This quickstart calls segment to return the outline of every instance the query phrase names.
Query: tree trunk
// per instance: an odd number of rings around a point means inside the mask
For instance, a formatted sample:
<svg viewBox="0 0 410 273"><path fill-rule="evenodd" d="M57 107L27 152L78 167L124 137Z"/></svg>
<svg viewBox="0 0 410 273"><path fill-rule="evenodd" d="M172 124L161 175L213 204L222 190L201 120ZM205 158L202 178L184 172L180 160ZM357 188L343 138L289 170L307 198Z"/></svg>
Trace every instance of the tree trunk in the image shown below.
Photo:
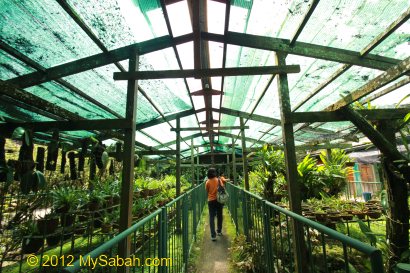
<svg viewBox="0 0 410 273"><path fill-rule="evenodd" d="M393 268L400 258L401 254L409 248L409 222L408 191L406 183L406 180L394 164L390 159L382 155L382 164L384 179L386 183L386 188L388 199L388 204L386 224L386 239L388 240L389 250L389 256L387 262L387 272L394 273ZM395 131L391 123L383 122L378 123L378 129L391 143L395 145Z"/></svg>
<svg viewBox="0 0 410 273"><path fill-rule="evenodd" d="M387 213L386 229L387 233L387 237L389 244L389 252L390 254L387 263L388 272L393 272L393 266L399 261L401 254L409 248L409 221L408 198L408 190L405 181L401 176L397 174L397 171L391 162L387 158L383 158L383 168L387 187L387 191L389 206Z"/></svg>

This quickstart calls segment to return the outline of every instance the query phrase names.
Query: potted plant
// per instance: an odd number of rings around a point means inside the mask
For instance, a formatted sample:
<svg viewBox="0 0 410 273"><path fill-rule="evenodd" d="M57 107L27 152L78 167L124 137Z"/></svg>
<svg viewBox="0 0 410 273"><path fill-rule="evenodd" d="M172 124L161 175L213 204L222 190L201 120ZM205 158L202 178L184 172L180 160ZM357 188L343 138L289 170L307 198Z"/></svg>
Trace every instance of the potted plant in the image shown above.
<svg viewBox="0 0 410 273"><path fill-rule="evenodd" d="M35 222L33 220L29 220L22 225L20 230L20 234L23 239L22 246L22 253L24 254L35 253L44 245L44 239L42 235L40 233Z"/></svg>
<svg viewBox="0 0 410 273"><path fill-rule="evenodd" d="M64 227L72 226L75 219L75 215L72 211L76 210L79 200L77 194L72 187L62 187L52 191L53 204L54 212L61 213L60 218L61 225Z"/></svg>

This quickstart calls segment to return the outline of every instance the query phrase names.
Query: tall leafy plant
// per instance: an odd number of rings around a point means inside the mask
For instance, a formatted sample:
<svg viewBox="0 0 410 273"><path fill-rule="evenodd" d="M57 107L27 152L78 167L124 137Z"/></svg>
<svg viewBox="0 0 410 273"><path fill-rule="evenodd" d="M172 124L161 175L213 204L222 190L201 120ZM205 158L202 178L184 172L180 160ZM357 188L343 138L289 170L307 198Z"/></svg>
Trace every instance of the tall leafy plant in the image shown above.
<svg viewBox="0 0 410 273"><path fill-rule="evenodd" d="M320 158L324 165L318 167L318 171L320 174L323 184L326 185L326 193L332 196L337 196L343 191L346 186L346 181L348 174L349 170L346 164L351 161L347 154L343 150L339 149L332 149L330 155L323 151L320 153Z"/></svg>
<svg viewBox="0 0 410 273"><path fill-rule="evenodd" d="M298 165L297 167L299 178L301 190L301 199L304 200L311 198L319 198L321 197L320 193L322 192L325 185L323 181L319 176L317 163L317 159L313 158L309 153Z"/></svg>
<svg viewBox="0 0 410 273"><path fill-rule="evenodd" d="M263 182L264 188L264 198L270 201L275 201L275 195L279 194L283 194L285 190L285 163L284 154L282 150L277 150L271 145L265 144L259 151L257 154L261 160L261 164L258 169L258 173L260 177Z"/></svg>

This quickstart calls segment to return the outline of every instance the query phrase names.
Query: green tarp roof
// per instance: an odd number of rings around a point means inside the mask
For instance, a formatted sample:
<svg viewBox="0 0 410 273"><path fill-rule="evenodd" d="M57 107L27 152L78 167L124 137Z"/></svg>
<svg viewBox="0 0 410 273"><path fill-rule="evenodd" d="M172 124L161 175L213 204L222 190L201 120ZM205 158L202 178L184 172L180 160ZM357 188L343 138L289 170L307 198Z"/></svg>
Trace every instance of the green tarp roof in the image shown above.
<svg viewBox="0 0 410 273"><path fill-rule="evenodd" d="M2 0L0 4L0 80L5 81L84 58L138 43L151 41L162 49L154 51L147 46L149 52L140 56L140 70L144 71L194 68L193 30L191 22L190 5L187 1L163 1L141 0L89 0L85 1L65 0ZM331 47L321 58L314 58L308 54L299 53L287 55L287 64L299 64L302 72L288 75L291 105L297 111L321 111L385 71L354 64L310 99L310 94L345 65L328 57L333 54L332 48L354 51L358 55L395 23L400 25L368 53L389 58L384 60L393 62L403 60L410 56L410 0L394 0L320 1L304 27L300 27L310 7L318 1L246 0L224 1L205 0L207 8L207 16L202 31L222 35L236 33L291 40L298 29L302 29L296 41L310 45ZM113 73L129 69L124 57L120 62L96 66L92 69L21 89L39 98L44 99L85 119L119 118L125 116L126 81L113 81ZM211 77L212 89L223 90L223 95L212 96L212 109L225 108L272 118L280 119L277 83L270 75L256 76ZM189 96L193 92L202 89L201 79L181 79L151 80L138 81L143 92L138 94L137 125L189 109L199 110L206 107L203 96ZM236 67L254 67L275 65L275 52L261 49L256 40L254 48L248 47L241 41L224 44L222 39L208 42L209 68ZM64 119L52 113L7 96L0 90L0 116L6 121L44 121ZM175 140L175 132L170 131L171 126L175 128L175 120L143 129L137 133L136 140L149 146L173 149L173 145L163 145ZM250 128L245 135L256 142L249 142L249 146L259 145L256 140L281 143L281 126L249 120L246 124ZM296 134L296 144L308 143L319 136L312 131L316 127L334 132L356 130L350 122L312 124L310 129ZM371 102L381 108L393 105L409 93L408 86L404 85L396 90ZM194 127L206 119L205 112L200 112L181 119L181 127ZM219 126L239 126L239 117L213 112L213 119L220 120ZM93 135L98 132L65 132L75 139ZM207 136L199 136L193 140L195 145L210 141ZM229 23L225 25L226 2L230 2ZM219 135L216 140L222 143L232 143L229 137ZM404 76L388 84L386 88L409 77ZM223 132L237 136L239 130L229 130ZM188 149L190 141L182 143L181 149ZM182 132L183 138L198 132ZM170 43L165 42L164 36L172 38ZM361 99L363 103L374 94ZM42 134L36 134L37 139L42 139ZM183 40L174 43L173 38Z"/></svg>

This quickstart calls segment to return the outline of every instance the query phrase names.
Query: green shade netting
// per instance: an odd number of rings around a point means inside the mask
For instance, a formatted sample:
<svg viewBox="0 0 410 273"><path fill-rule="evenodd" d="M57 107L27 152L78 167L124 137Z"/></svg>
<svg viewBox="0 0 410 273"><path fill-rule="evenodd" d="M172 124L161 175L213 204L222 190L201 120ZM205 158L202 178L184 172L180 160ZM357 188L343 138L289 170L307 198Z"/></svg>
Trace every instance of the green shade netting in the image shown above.
<svg viewBox="0 0 410 273"><path fill-rule="evenodd" d="M300 36L299 41L345 49L359 51L366 47L380 32L388 27L394 19L398 18L403 12L409 8L409 1L405 0L373 1L362 0L352 1L345 0L343 1L320 1L311 17Z"/></svg>
<svg viewBox="0 0 410 273"><path fill-rule="evenodd" d="M370 52L373 54L381 55L381 56L394 58L402 60L409 56L410 48L410 21L408 21L391 34L379 45L374 49ZM410 6L409 0L408 5Z"/></svg>
<svg viewBox="0 0 410 273"><path fill-rule="evenodd" d="M382 71L375 70L362 67L353 66L331 83L324 88L320 93L311 99L304 105L300 109L300 111L318 111L322 110L341 99L365 84L370 80L382 73Z"/></svg>
<svg viewBox="0 0 410 273"><path fill-rule="evenodd" d="M176 133L171 131L170 128L171 128L168 123L164 123L157 125L141 130L148 135L152 136L159 141L159 142L164 143L171 141L176 140ZM155 146L159 145L159 143L158 142Z"/></svg>
<svg viewBox="0 0 410 273"><path fill-rule="evenodd" d="M1 16L1 36L3 41L20 52L46 68L101 52L101 51L93 42L55 0L42 0L44 1L28 0L23 2L19 0L3 0L0 4Z"/></svg>
<svg viewBox="0 0 410 273"><path fill-rule="evenodd" d="M17 106L6 101L0 100L0 116L6 117L14 120L23 122L24 121L52 121L52 119L25 109Z"/></svg>
<svg viewBox="0 0 410 273"><path fill-rule="evenodd" d="M18 60L4 51L0 49L0 79L2 80L6 80L32 72L36 71L34 70L29 67L22 62Z"/></svg>
<svg viewBox="0 0 410 273"><path fill-rule="evenodd" d="M229 28L230 31L259 35L284 38L290 39L296 31L306 12L310 5L309 1L301 0L291 1L273 0L259 0L255 1L234 1L231 11L230 17ZM242 5L236 2L242 2Z"/></svg>
<svg viewBox="0 0 410 273"><path fill-rule="evenodd" d="M162 36L168 34L165 22L159 2L155 0L133 1L127 0L107 0L101 1L97 0L85 1L79 1L69 0L68 2L76 11L92 31L102 42L108 49L112 49Z"/></svg>
<svg viewBox="0 0 410 273"><path fill-rule="evenodd" d="M142 132L136 131L136 133L135 140L149 146L155 146L160 144L149 136L149 135L141 133Z"/></svg>
<svg viewBox="0 0 410 273"><path fill-rule="evenodd" d="M28 92L38 97L46 100L51 103L53 103L64 109L65 109L77 114L82 117L88 119L94 119L115 118L112 114L108 113L79 95L55 82L48 82L37 86L35 86L25 89Z"/></svg>

